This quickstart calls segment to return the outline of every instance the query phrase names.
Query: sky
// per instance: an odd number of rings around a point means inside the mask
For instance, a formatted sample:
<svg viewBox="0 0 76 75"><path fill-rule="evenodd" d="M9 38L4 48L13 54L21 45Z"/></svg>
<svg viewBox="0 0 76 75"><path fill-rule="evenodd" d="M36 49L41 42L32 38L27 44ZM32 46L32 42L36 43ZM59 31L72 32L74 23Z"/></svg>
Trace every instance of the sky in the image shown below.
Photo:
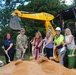
<svg viewBox="0 0 76 75"><path fill-rule="evenodd" d="M65 0L67 5L68 5L72 4L73 0ZM6 0L1 0L0 1L2 1L3 5L4 4ZM27 4L27 3L26 2L26 4Z"/></svg>
<svg viewBox="0 0 76 75"><path fill-rule="evenodd" d="M71 5L73 1L74 0L64 0L66 1L66 5Z"/></svg>

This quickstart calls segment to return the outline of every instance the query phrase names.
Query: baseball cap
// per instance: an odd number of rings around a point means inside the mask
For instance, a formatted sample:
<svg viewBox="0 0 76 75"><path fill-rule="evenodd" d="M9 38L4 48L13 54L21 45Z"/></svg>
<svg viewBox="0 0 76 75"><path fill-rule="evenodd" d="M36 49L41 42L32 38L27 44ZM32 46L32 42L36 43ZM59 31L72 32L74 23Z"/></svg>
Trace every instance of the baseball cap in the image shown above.
<svg viewBox="0 0 76 75"><path fill-rule="evenodd" d="M25 29L23 28L21 28L21 31L25 31Z"/></svg>

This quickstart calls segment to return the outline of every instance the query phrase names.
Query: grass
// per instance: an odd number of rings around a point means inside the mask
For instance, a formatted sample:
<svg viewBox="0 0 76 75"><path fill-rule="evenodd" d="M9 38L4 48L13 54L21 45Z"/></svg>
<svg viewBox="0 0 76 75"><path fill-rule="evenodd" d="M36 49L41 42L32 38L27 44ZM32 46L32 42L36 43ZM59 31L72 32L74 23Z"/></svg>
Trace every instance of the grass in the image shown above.
<svg viewBox="0 0 76 75"><path fill-rule="evenodd" d="M25 55L25 60L28 60L29 62L29 56L30 58L31 54L27 53ZM0 56L0 60L3 61L4 64L6 64L5 57L6 56ZM15 54L14 61L18 60L16 58L16 56Z"/></svg>
<svg viewBox="0 0 76 75"><path fill-rule="evenodd" d="M5 63L5 57L4 56L0 56L0 60L3 61L4 65Z"/></svg>

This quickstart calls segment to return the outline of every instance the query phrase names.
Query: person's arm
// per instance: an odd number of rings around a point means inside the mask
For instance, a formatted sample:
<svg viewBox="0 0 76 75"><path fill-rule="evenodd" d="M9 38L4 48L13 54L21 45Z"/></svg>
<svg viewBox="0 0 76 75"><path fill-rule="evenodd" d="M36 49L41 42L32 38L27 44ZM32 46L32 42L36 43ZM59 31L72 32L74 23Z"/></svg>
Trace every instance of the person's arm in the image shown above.
<svg viewBox="0 0 76 75"><path fill-rule="evenodd" d="M66 41L64 37L64 42L63 46L66 46Z"/></svg>
<svg viewBox="0 0 76 75"><path fill-rule="evenodd" d="M42 46L43 42L42 40L41 40L38 46L38 48Z"/></svg>
<svg viewBox="0 0 76 75"><path fill-rule="evenodd" d="M65 42L65 45L68 45L72 43L72 40L75 38L72 36L71 35L70 40L69 42Z"/></svg>
<svg viewBox="0 0 76 75"><path fill-rule="evenodd" d="M11 43L7 50L8 51L12 48L13 44L14 43Z"/></svg>
<svg viewBox="0 0 76 75"><path fill-rule="evenodd" d="M35 37L34 37L31 42L31 45L34 46L35 46Z"/></svg>
<svg viewBox="0 0 76 75"><path fill-rule="evenodd" d="M3 45L2 48L7 55L7 51L8 53L7 49L6 51Z"/></svg>
<svg viewBox="0 0 76 75"><path fill-rule="evenodd" d="M46 47L51 41L52 43L53 39L51 36L48 41L45 45Z"/></svg>
<svg viewBox="0 0 76 75"><path fill-rule="evenodd" d="M3 41L2 49L3 49L6 54L8 52L6 51L4 46L4 42Z"/></svg>
<svg viewBox="0 0 76 75"><path fill-rule="evenodd" d="M4 44L4 40L2 44L2 49L4 50L5 49Z"/></svg>
<svg viewBox="0 0 76 75"><path fill-rule="evenodd" d="M32 44L30 45L33 45L33 41L34 39L35 38L31 39L30 43Z"/></svg>
<svg viewBox="0 0 76 75"><path fill-rule="evenodd" d="M5 50L4 46L2 46L2 49Z"/></svg>
<svg viewBox="0 0 76 75"><path fill-rule="evenodd" d="M74 47L75 51L76 49L76 44Z"/></svg>
<svg viewBox="0 0 76 75"><path fill-rule="evenodd" d="M25 49L29 48L28 47L28 38L29 37L25 36L26 41L24 42L26 42L25 45Z"/></svg>
<svg viewBox="0 0 76 75"><path fill-rule="evenodd" d="M63 44L61 43L58 44L54 46L57 47Z"/></svg>
<svg viewBox="0 0 76 75"><path fill-rule="evenodd" d="M44 43L46 40L46 36L43 40Z"/></svg>
<svg viewBox="0 0 76 75"><path fill-rule="evenodd" d="M6 54L7 54L10 49L12 48L13 44L13 40L11 40L11 42L9 46L5 51L5 48L3 44L2 48Z"/></svg>
<svg viewBox="0 0 76 75"><path fill-rule="evenodd" d="M63 45L64 37L63 37L59 44L55 45L55 47L57 47L61 45Z"/></svg>
<svg viewBox="0 0 76 75"><path fill-rule="evenodd" d="M6 51L9 51L12 47L14 43L13 40L10 40L10 44Z"/></svg>
<svg viewBox="0 0 76 75"><path fill-rule="evenodd" d="M35 43L34 39L31 43L31 45L35 46L34 45L34 41Z"/></svg>

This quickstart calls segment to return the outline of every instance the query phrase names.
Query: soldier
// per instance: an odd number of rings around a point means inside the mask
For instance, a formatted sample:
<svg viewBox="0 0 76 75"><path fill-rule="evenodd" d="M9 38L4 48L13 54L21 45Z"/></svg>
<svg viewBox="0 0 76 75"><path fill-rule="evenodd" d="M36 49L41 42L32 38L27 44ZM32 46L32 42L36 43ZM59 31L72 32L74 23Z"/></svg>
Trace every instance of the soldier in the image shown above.
<svg viewBox="0 0 76 75"><path fill-rule="evenodd" d="M23 28L21 28L20 33L17 37L16 46L16 55L17 59L24 59L24 55L26 51L27 47L28 48L27 44L28 46L27 36L23 34L25 34L25 29Z"/></svg>

